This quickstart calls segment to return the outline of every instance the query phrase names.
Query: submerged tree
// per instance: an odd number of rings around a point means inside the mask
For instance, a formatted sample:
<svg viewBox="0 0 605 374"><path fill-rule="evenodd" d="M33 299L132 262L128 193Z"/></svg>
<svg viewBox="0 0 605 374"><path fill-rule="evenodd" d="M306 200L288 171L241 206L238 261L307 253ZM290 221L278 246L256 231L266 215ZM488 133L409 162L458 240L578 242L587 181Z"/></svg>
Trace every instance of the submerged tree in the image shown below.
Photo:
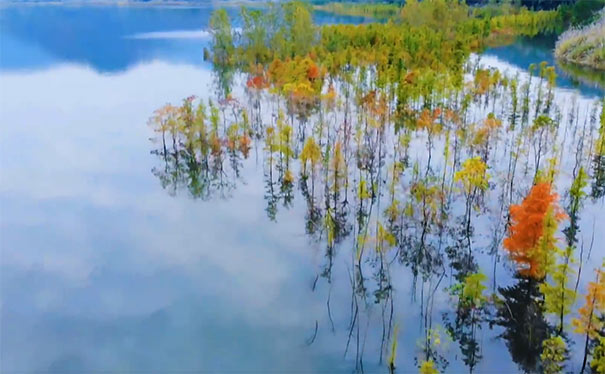
<svg viewBox="0 0 605 374"><path fill-rule="evenodd" d="M583 191L587 184L587 175L581 166L575 179L569 191L570 198L570 202L567 210L570 222L568 226L564 229L567 245L563 251L556 246L553 247L556 258L556 263L549 271L549 279L539 287L544 294L544 303L545 311L556 316L558 320L557 335L563 335L565 316L570 313L576 298L576 290L570 285L571 279L575 274L574 266L576 263L574 256L575 247L577 242L577 232L579 231L578 220L578 215L583 199L587 194Z"/></svg>
<svg viewBox="0 0 605 374"><path fill-rule="evenodd" d="M481 352L481 348L477 339L477 330L481 328L481 324L486 318L488 298L485 294L486 287L484 283L488 279L485 275L481 273L468 274L463 282L455 285L451 288L450 293L457 298L457 308L455 312L455 319L453 323L449 320L448 315L444 315L445 324L452 338L459 343L460 349L464 357L464 362L469 368L469 372L473 373L475 367L482 358Z"/></svg>
<svg viewBox="0 0 605 374"><path fill-rule="evenodd" d="M472 209L476 201L478 194L486 190L489 186L489 174L487 174L487 165L478 157L466 159L462 165L462 169L455 173L454 177L454 181L459 182L462 186L462 190L465 196L465 216L464 214L465 230L468 241L468 247L469 257L470 259L472 251L471 242L471 223Z"/></svg>
<svg viewBox="0 0 605 374"><path fill-rule="evenodd" d="M602 332L605 326L603 319L605 312L605 274L602 268L596 270L596 278L594 282L589 282L584 306L580 307L578 316L571 321L576 333L585 335L585 339L582 368L580 372L583 373L586 367L589 354L589 344L591 339L597 339L599 332Z"/></svg>
<svg viewBox="0 0 605 374"><path fill-rule="evenodd" d="M433 304L444 288L442 280L450 279L451 310L443 315L448 334L459 345L463 361L473 373L484 353L478 334L488 321L499 325L514 362L525 372L560 373L567 355L565 320L572 311L575 293L569 283L576 270L575 247L583 249L578 227L587 179L587 156L593 162L590 174L597 192L604 158L599 158L604 140L584 142L584 134L596 133L596 113L586 123L575 148L580 115L566 127L560 125L562 108L554 98L554 69L541 64L539 81L508 76L497 69L481 67L468 60L470 53L518 34L534 35L556 20L557 13L518 10L510 14L479 16L457 0L408 1L396 22L355 25L313 25L309 6L300 2L273 4L258 10L241 9L241 30L233 29L226 11L217 11L211 18L212 58L219 85L218 100L196 106L191 99L155 114L154 125L162 164L153 170L172 195L183 186L195 197L208 198L234 184L251 150L264 174L267 219L277 221L278 208L296 206L293 185L297 183L306 207L306 234L324 250L312 289L319 280L328 282L327 310L332 332L337 329L330 306L330 291L344 252L351 290L350 316L345 354L354 346L356 369L363 372L363 359L376 329L382 328L379 364L386 363L394 373L397 345L396 266L405 266L413 276L411 299L421 305L422 355L416 362L425 374L445 371L448 359L437 345L440 338L433 323ZM557 203L554 182L559 169L566 175L570 145L577 154L567 209L571 224L564 230L567 245L562 249L556 235L564 215ZM504 248L515 266L515 285L497 288L498 251L508 225ZM489 249L493 259L493 295L487 295L481 255L486 253L484 234L491 222L495 228ZM590 336L591 365L599 368L598 332ZM533 185L523 202L511 206L529 183ZM248 102L242 105L235 96L240 92L243 87ZM525 163L525 173L516 172L519 163ZM557 320L551 327L545 317Z"/></svg>
<svg viewBox="0 0 605 374"><path fill-rule="evenodd" d="M556 246L556 241L554 237L558 224L565 216L557 205L558 194L552 192L550 183L543 182L533 186L529 193L520 205L514 205L510 206L511 224L509 231L509 236L504 240L503 244L509 255L518 267L518 272L522 275L540 280L544 278L547 270L554 262L554 253Z"/></svg>
<svg viewBox="0 0 605 374"><path fill-rule="evenodd" d="M235 64L234 56L235 50L230 19L225 9L219 9L212 13L210 21L210 32L212 35L212 57L213 65L217 74L221 97L227 97L231 90L233 71Z"/></svg>

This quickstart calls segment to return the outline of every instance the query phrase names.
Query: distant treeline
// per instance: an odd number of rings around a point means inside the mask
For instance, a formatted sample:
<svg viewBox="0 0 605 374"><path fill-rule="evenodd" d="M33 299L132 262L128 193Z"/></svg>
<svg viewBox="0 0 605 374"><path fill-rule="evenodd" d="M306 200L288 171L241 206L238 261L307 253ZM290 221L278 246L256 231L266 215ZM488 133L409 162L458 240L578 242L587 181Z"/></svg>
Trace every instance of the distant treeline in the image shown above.
<svg viewBox="0 0 605 374"><path fill-rule="evenodd" d="M600 9L605 8L605 0L489 0L461 0L472 7L474 15L479 18L491 18L502 15L517 14L522 7L532 10L551 10L558 9L561 19L565 24L580 25L587 25L595 20ZM398 14L406 0L366 1L345 1L312 1L315 9L341 14L367 16L379 18L389 18Z"/></svg>
<svg viewBox="0 0 605 374"><path fill-rule="evenodd" d="M599 10L605 7L605 0L518 0L467 0L467 4L473 6L481 8L487 11L498 13L509 8L514 8L525 7L531 10L551 10L558 9L564 21L575 25L583 24L588 24L594 21Z"/></svg>
<svg viewBox="0 0 605 374"><path fill-rule="evenodd" d="M599 9L604 6L605 2L604 0L466 0L466 4L473 6L481 6L505 4L512 4L518 6L523 6L529 9L544 10L556 9L558 7L563 5L570 6L580 5L580 7L590 9L595 8ZM335 3L344 2L354 3L375 4L385 3L390 4L396 4L401 6L405 4L405 0L366 1L329 1L315 0L317 1L310 1L315 4Z"/></svg>
<svg viewBox="0 0 605 374"><path fill-rule="evenodd" d="M358 16L367 16L380 19L383 18L389 18L395 16L401 12L401 5L394 3L365 3L343 2L328 2L330 3L315 4L313 9L340 14Z"/></svg>

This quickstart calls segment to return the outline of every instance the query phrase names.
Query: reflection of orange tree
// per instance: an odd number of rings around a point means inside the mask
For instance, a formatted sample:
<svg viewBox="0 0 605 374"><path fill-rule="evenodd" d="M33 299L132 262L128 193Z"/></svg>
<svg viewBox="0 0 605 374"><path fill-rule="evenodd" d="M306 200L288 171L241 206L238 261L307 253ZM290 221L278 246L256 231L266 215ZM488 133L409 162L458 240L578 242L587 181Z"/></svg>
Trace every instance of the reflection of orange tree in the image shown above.
<svg viewBox="0 0 605 374"><path fill-rule="evenodd" d="M546 321L544 316L538 284L531 278L524 277L517 274L514 278L518 281L511 286L498 288L498 295L494 302L497 308L495 318L493 322L503 328L500 338L503 338L514 362L518 364L522 373L539 373L540 356L543 351L543 344L551 335L552 329Z"/></svg>

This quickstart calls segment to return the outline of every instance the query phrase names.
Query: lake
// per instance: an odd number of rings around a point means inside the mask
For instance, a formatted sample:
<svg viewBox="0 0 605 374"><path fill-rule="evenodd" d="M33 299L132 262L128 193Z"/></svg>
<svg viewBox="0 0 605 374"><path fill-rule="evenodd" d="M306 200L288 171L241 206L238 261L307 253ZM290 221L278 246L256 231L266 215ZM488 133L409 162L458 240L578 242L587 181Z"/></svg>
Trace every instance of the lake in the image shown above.
<svg viewBox="0 0 605 374"><path fill-rule="evenodd" d="M307 235L307 204L296 187L291 202L276 204L269 215L262 145L254 144L247 159L242 159L237 178L228 179L211 195L199 199L182 186L163 186L157 175L163 164L153 152L153 132L147 122L155 110L167 103L180 104L186 96L211 97L215 80L211 64L203 61L203 48L209 46L208 22L212 6L189 7L37 5L0 7L0 250L0 373L160 373L349 373L362 367L365 373L388 373L381 353L382 305L369 306L362 311L361 338L351 339L352 308L349 239L345 239L337 253L330 257L330 276L325 276L327 258L323 242ZM394 318L398 327L397 373L417 372L415 358L423 332L425 292L446 287L451 280L421 285L404 265L392 274ZM487 50L480 62L526 78L528 64L552 59L549 45L524 39L513 45ZM474 369L479 373L518 373L518 364L511 359L507 341L498 337L502 329L484 327L478 333L483 358ZM577 102L583 122L593 102L604 94L603 88L562 76L556 95L561 103ZM581 223L583 240L589 244L594 227L605 221L603 199L585 202ZM448 373L468 372L456 343L444 341L444 355L449 362ZM437 292L431 302L435 326L444 324L441 317L451 306L447 292ZM605 243L597 232L591 259L586 259L583 286L605 251ZM319 14L316 23L366 22L363 18ZM492 256L479 260L490 275ZM510 281L506 266L498 266L499 276ZM571 363L578 367L580 337Z"/></svg>

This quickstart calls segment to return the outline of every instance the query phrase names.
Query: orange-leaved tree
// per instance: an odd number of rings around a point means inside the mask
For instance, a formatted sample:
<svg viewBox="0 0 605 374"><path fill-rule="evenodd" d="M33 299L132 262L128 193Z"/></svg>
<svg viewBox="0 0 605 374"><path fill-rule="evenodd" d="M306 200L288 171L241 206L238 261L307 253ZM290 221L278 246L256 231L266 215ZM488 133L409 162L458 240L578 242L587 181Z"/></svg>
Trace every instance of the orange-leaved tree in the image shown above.
<svg viewBox="0 0 605 374"><path fill-rule="evenodd" d="M558 223L566 217L558 204L558 195L551 191L551 183L545 182L534 185L522 203L518 205L511 205L510 210L511 223L508 237L504 239L503 245L510 257L518 266L518 270L521 275L537 279L544 278L549 265L553 263L556 249L556 240L555 235Z"/></svg>
<svg viewBox="0 0 605 374"><path fill-rule="evenodd" d="M587 363L587 357L589 353L589 339L598 339L600 330L601 332L605 326L603 319L605 315L605 262L603 267L596 270L596 279L593 283L589 281L585 305L578 310L579 318L572 318L572 324L575 328L575 332L581 334L585 334L585 342L583 363L580 373L583 373Z"/></svg>

